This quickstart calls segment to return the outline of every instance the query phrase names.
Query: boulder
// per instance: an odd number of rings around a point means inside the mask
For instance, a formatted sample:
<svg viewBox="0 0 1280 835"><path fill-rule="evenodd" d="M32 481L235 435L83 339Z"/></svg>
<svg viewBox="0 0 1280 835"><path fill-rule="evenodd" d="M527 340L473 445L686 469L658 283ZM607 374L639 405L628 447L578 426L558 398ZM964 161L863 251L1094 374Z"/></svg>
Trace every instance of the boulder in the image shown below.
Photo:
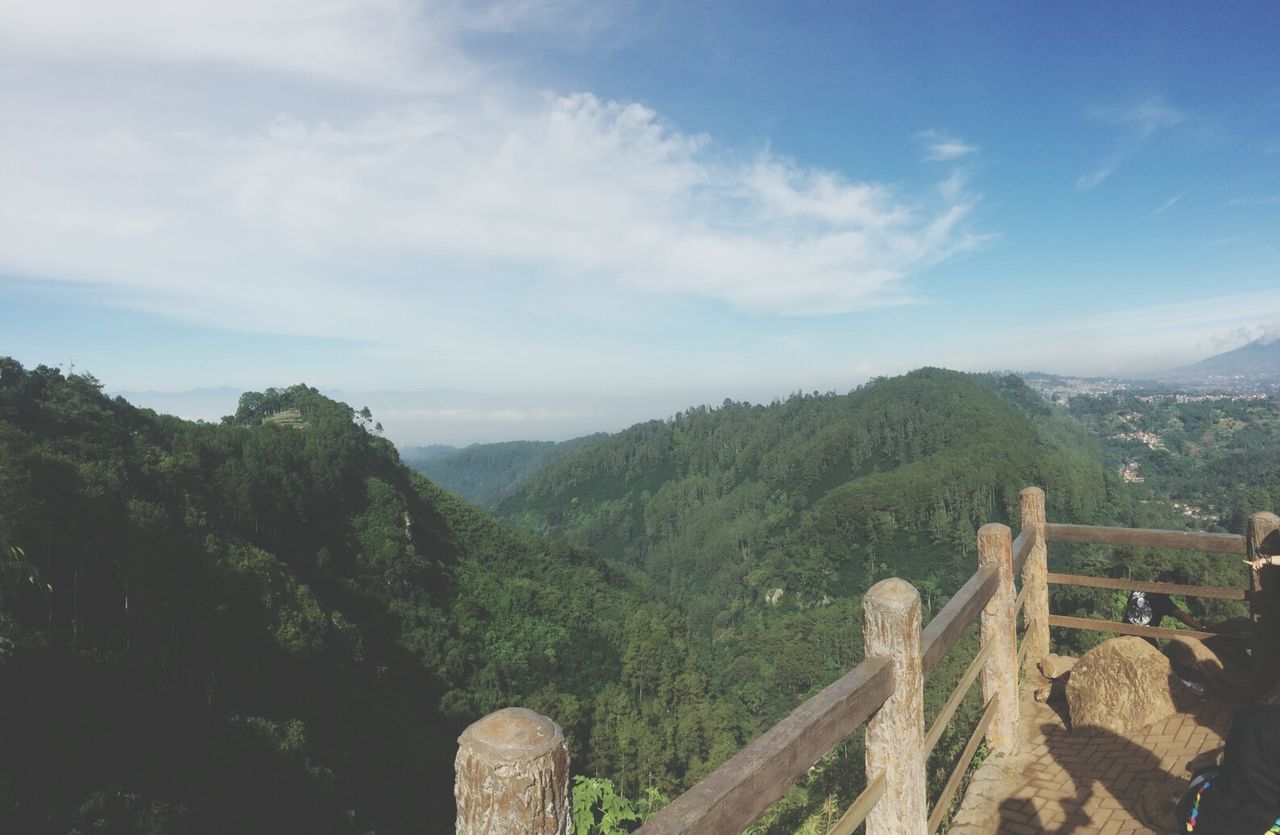
<svg viewBox="0 0 1280 835"><path fill-rule="evenodd" d="M1072 728L1098 728L1122 735L1162 720L1176 712L1173 697L1174 688L1180 687L1169 659L1143 639L1135 636L1126 636L1108 640L1089 651L1077 661L1068 680L1066 693Z"/></svg>
<svg viewBox="0 0 1280 835"><path fill-rule="evenodd" d="M1250 684L1249 676L1246 671L1221 654L1215 647L1204 641L1179 636L1170 639L1163 650L1170 659L1175 670L1180 676L1200 684L1211 694L1223 697L1232 698L1248 691Z"/></svg>
<svg viewBox="0 0 1280 835"><path fill-rule="evenodd" d="M1044 677L1049 680L1056 680L1067 674L1075 664L1077 659L1073 657L1055 654L1051 653L1039 661L1037 666Z"/></svg>

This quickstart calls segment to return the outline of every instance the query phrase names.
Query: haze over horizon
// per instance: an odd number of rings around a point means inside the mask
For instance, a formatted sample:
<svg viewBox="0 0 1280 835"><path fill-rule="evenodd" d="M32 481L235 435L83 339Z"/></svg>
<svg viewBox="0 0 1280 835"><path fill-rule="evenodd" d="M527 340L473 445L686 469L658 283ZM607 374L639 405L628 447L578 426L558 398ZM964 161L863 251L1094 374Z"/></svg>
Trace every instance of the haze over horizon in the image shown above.
<svg viewBox="0 0 1280 835"><path fill-rule="evenodd" d="M470 4L409 0L149 3L55 0L37 5L0 4L0 194L0 356L90 370L112 391L148 392L226 386L241 390L305 382L331 392L419 392L418 396L369 402L395 440L412 443L557 437L614 427L727 397L761 402L799 390L845 391L869 378L931 364L972 371L1011 368L1088 375L1139 373L1183 366L1273 332L1280 309L1280 56L1274 48L1280 5L1186 3L993 8L986 4L610 4L517 0Z"/></svg>

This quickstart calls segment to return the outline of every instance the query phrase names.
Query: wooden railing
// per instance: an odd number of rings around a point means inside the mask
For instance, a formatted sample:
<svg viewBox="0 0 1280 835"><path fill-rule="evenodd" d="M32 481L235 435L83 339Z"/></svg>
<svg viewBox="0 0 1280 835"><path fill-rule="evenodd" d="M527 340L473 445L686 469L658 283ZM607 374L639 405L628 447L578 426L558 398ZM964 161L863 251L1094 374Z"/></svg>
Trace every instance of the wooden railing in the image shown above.
<svg viewBox="0 0 1280 835"><path fill-rule="evenodd" d="M994 756L1016 753L1019 742L1019 668L1030 669L1049 653L1051 625L1157 637L1211 637L1215 633L1146 627L1050 614L1048 592L1049 583L1249 601L1254 617L1255 673L1274 678L1275 666L1261 646L1278 647L1276 569L1250 572L1250 589L1183 585L1048 573L1047 541L1190 549L1246 556L1280 552L1280 517L1255 513L1246 536L1054 524L1045 522L1044 491L1032 486L1021 492L1021 532L1014 540L1007 525L985 524L978 534L978 569L923 629L919 592L899 578L884 579L866 592L862 604L864 662L809 700L650 819L637 832L644 835L740 833L758 819L805 772L865 722L866 788L828 832L847 835L865 822L867 835L927 835L938 830L983 739ZM567 754L552 756L543 740L549 734L563 742L555 725L542 717L522 731L494 721L493 713L467 730L458 755L458 833L509 831L560 833L569 825ZM973 684L981 678L984 711L933 807L927 803L926 761ZM979 650L929 727L924 726L923 685L974 621L979 623ZM513 802L541 797L537 809L519 812L529 824L511 829ZM508 742L535 738L536 758ZM1016 627L1020 614L1025 625L1020 647Z"/></svg>

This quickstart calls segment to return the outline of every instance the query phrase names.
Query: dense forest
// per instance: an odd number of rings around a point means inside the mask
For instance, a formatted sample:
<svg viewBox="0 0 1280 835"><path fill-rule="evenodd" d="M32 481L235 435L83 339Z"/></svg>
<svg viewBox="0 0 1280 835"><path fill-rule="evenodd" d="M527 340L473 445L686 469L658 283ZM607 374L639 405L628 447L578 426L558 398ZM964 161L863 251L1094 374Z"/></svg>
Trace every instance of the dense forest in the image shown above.
<svg viewBox="0 0 1280 835"><path fill-rule="evenodd" d="M482 487L499 522L408 468L369 416L303 385L244 394L236 413L216 425L163 416L105 396L94 378L0 360L0 831L31 833L411 833L451 830L453 741L464 725L501 706L524 705L554 718L567 732L576 774L605 778L626 798L683 790L861 658L860 594L883 576L901 575L920 587L929 617L973 570L975 529L989 520L1017 524L1017 493L1029 483L1046 487L1052 520L1169 527L1227 525L1187 518L1168 496L1197 483L1231 505L1236 452L1278 448L1273 405L1237 426L1208 415L1216 446L1189 412L1178 418L1201 453L1192 469L1144 484L1125 484L1116 467L1115 404L1051 406L1017 379L928 369L870 383L848 394L801 394L767 405L729 402L566 444L503 444L434 451L436 462L455 455L449 478ZM762 834L820 830L862 786L857 735L821 762L757 827ZM1151 551L1064 545L1050 556L1062 570L1231 585L1239 563ZM1055 589L1054 611L1113 617L1124 593ZM931 779L944 779L980 707L969 701L931 759ZM936 673L925 701L934 712L973 653L970 635ZM1273 507L1262 463L1237 511ZM1079 650L1092 638L1061 635L1063 648Z"/></svg>
<svg viewBox="0 0 1280 835"><path fill-rule="evenodd" d="M454 737L467 723L496 708L519 703L553 716L566 728L578 761L614 778L635 747L651 746L646 782L681 785L733 751L757 725L741 705L719 697L678 613L646 590L646 583L585 550L505 529L401 465L392 444L369 431L369 420L303 386L244 395L237 414L217 426L161 416L106 397L93 377L0 360L0 540L5 568L0 617L0 831L30 833L418 833L451 829Z"/></svg>
<svg viewBox="0 0 1280 835"><path fill-rule="evenodd" d="M877 380L847 395L799 394L767 406L726 401L719 409L693 408L667 421L653 421L568 452L497 506L497 516L532 531L563 537L647 574L707 630L722 627L734 604L768 603L804 609L822 601L859 594L877 579L897 574L932 592L953 589L973 571L975 531L985 522L1016 520L1019 489L1030 484L1045 486L1054 518L1100 518L1110 495L1095 443L1078 424L1051 408L1016 377L1000 378L924 368L899 378Z"/></svg>

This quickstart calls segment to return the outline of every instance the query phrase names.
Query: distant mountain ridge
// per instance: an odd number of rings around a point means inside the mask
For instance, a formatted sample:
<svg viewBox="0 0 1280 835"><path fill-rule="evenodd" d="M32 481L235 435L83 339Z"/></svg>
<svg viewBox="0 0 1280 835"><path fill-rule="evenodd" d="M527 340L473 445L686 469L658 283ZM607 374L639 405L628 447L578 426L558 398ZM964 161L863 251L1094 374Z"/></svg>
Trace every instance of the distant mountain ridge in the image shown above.
<svg viewBox="0 0 1280 835"><path fill-rule="evenodd" d="M563 538L640 569L676 600L690 606L696 621L713 622L732 601L777 601L781 592L797 606L861 592L891 564L899 576L945 587L973 570L965 556L979 524L1012 517L1021 486L1044 484L1060 517L1099 507L1104 493L1102 468L1090 440L1016 377L994 377L927 368L897 378L877 380L849 394L799 395L768 405L727 402L718 409L694 408L665 421L654 420L580 446L544 468L496 506L497 518L536 532ZM962 560L955 564L937 560L940 551Z"/></svg>
<svg viewBox="0 0 1280 835"><path fill-rule="evenodd" d="M490 507L517 489L538 472L580 445L604 438L605 434L596 434L561 442L545 441L514 441L471 445L461 448L444 445L405 448L401 452L402 461L408 466L422 473L439 485L465 499L483 507Z"/></svg>
<svg viewBox="0 0 1280 835"><path fill-rule="evenodd" d="M1234 388L1252 386L1272 390L1280 389L1280 340L1272 337L1262 337L1235 349L1215 355L1196 363L1153 375L1154 379L1164 382L1202 386L1207 385L1218 385Z"/></svg>

